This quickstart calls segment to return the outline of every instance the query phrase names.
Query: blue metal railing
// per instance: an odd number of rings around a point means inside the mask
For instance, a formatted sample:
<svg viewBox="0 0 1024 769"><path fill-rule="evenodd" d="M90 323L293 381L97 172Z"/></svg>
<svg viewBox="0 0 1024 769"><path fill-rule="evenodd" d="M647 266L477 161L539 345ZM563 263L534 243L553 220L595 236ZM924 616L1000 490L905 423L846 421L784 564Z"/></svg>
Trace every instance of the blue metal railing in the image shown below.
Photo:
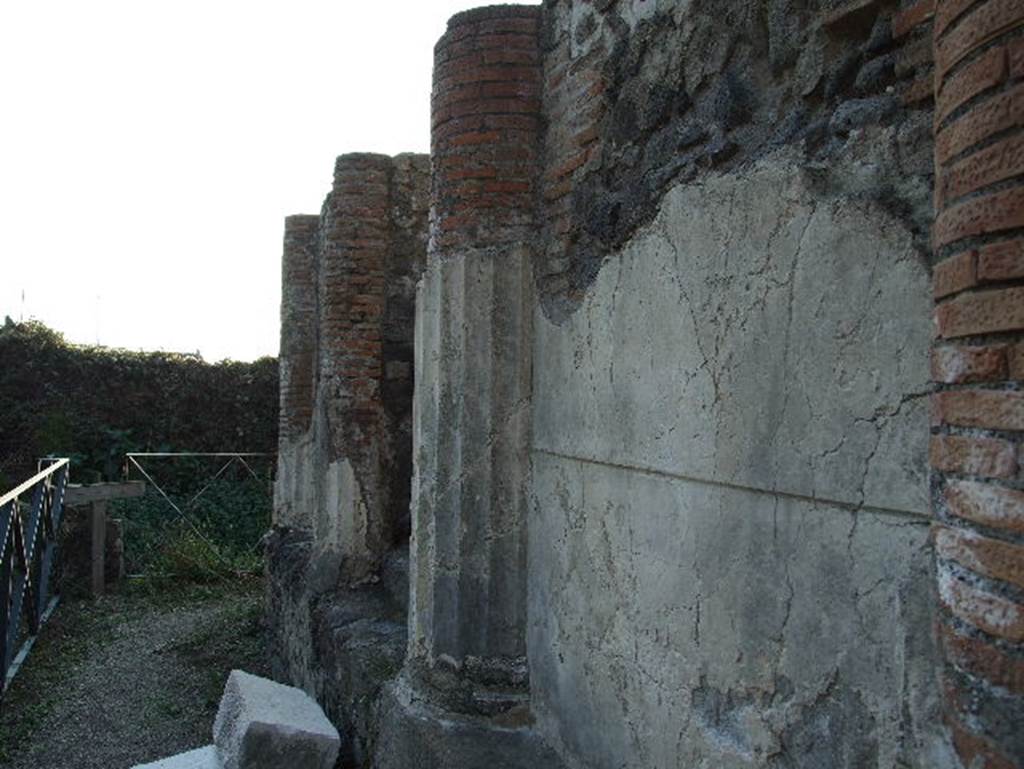
<svg viewBox="0 0 1024 769"><path fill-rule="evenodd" d="M33 643L41 625L52 609L56 599L50 600L51 574L56 556L57 538L63 511L63 502L68 478L69 460L48 458L40 461L40 468L37 474L0 498L0 699ZM27 625L27 636L20 647L23 625Z"/></svg>

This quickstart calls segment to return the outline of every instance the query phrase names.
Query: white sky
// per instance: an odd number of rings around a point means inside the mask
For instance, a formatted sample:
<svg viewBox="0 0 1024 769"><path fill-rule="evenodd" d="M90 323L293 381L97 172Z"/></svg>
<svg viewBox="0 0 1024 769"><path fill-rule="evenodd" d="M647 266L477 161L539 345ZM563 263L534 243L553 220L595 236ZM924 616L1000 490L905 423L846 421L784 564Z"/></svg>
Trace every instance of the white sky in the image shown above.
<svg viewBox="0 0 1024 769"><path fill-rule="evenodd" d="M0 317L37 318L76 342L150 350L199 351L208 360L247 360L277 352L283 217L293 213L317 213L330 185L335 155L355 151L428 151L432 49L450 15L488 0L281 0L272 3L259 0L0 0Z"/></svg>

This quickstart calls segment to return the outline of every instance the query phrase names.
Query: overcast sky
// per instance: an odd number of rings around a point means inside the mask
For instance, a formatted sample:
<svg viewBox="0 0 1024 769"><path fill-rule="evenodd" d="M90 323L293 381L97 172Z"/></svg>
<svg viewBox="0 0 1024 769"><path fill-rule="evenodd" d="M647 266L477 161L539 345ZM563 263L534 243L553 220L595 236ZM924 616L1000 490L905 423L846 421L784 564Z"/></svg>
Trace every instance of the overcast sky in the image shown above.
<svg viewBox="0 0 1024 769"><path fill-rule="evenodd" d="M76 342L150 350L199 351L208 360L246 360L277 353L281 240L284 215L317 212L330 186L334 156L351 151L428 151L432 48L451 13L486 3L461 0L292 0L273 2L222 0L33 0L0 4L0 316L39 319Z"/></svg>

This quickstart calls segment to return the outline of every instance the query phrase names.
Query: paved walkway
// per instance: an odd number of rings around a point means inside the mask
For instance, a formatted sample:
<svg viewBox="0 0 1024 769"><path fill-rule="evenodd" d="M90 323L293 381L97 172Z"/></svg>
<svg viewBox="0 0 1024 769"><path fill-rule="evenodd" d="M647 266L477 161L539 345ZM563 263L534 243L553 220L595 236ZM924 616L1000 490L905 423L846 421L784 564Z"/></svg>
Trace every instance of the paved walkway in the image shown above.
<svg viewBox="0 0 1024 769"><path fill-rule="evenodd" d="M120 769L210 743L213 718L229 671L235 667L266 676L260 620L262 588L256 581L241 586L191 590L155 596L115 596L96 601L67 602L58 609L13 685L0 712L0 766L24 769Z"/></svg>

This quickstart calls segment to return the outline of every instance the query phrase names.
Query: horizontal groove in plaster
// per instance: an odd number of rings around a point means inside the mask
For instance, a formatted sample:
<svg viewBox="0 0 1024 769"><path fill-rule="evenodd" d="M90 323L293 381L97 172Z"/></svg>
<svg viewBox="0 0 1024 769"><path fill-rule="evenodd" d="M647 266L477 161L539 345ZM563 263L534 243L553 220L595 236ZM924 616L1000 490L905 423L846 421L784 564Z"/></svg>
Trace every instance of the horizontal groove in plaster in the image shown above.
<svg viewBox="0 0 1024 769"><path fill-rule="evenodd" d="M623 464L587 457L565 454L534 446L531 452L580 463L612 468L629 472L756 494L792 499L811 503L828 505L853 513L867 513L875 515L901 517L912 523L928 525L932 522L930 514L906 510L858 504L821 497L815 497L782 490L775 490L679 474L653 468Z"/></svg>

